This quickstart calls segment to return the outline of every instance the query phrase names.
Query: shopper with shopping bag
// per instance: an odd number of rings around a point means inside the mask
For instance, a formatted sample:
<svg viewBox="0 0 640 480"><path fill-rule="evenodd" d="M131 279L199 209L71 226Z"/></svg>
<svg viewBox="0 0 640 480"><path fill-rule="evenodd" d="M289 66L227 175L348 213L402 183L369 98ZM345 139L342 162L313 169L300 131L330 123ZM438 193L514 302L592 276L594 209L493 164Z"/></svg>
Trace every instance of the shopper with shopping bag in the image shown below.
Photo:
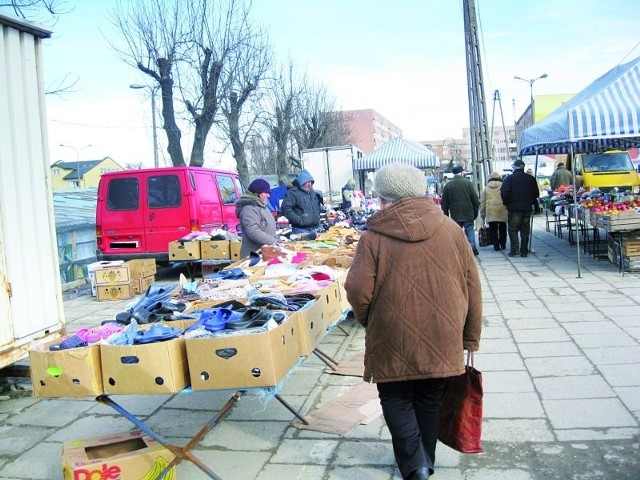
<svg viewBox="0 0 640 480"><path fill-rule="evenodd" d="M374 177L374 189L381 201L381 209L368 219L366 230L359 240L355 256L345 282L345 288L356 319L366 328L364 380L376 383L384 417L390 432L396 461L403 479L420 480L427 479L434 470L435 452L439 429L439 411L448 379L465 373L463 349L478 351L482 324L482 302L481 287L475 259L463 229L426 196L427 183L422 172L409 165L391 164L381 168Z"/></svg>
<svg viewBox="0 0 640 480"><path fill-rule="evenodd" d="M492 172L487 183L481 195L480 206L480 215L483 221L488 223L488 227L491 241L495 251L505 250L507 241L507 229L508 211L506 207L503 203L501 195L502 177L499 172Z"/></svg>

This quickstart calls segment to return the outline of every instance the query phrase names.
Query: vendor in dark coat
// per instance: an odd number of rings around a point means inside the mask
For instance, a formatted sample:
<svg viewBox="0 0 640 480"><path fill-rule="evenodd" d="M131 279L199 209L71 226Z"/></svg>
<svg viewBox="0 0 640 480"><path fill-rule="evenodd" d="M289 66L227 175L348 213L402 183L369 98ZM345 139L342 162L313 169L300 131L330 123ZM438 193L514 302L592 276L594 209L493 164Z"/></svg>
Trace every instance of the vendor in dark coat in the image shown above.
<svg viewBox="0 0 640 480"><path fill-rule="evenodd" d="M508 232L510 243L510 249L509 256L515 256L528 257L531 223L531 216L534 210L534 206L539 198L539 190L537 181L533 176L526 174L524 170L525 164L522 160L516 160L512 165L513 173L504 179L501 189L501 198L508 211Z"/></svg>
<svg viewBox="0 0 640 480"><path fill-rule="evenodd" d="M313 190L314 179L307 170L302 170L293 182L293 186L287 191L281 206L281 212L288 220L292 228L292 233L310 233L316 231L320 223L320 215L322 208L317 192Z"/></svg>

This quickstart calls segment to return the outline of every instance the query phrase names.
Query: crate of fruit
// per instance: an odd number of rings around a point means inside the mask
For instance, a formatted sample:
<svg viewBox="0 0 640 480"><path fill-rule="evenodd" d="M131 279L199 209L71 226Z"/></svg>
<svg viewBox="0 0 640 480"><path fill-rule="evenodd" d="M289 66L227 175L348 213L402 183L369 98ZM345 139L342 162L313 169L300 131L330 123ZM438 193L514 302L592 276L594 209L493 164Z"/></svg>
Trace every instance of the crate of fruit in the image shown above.
<svg viewBox="0 0 640 480"><path fill-rule="evenodd" d="M611 213L604 215L597 214L596 219L596 226L609 231L623 231L640 230L640 215L634 209L629 211Z"/></svg>

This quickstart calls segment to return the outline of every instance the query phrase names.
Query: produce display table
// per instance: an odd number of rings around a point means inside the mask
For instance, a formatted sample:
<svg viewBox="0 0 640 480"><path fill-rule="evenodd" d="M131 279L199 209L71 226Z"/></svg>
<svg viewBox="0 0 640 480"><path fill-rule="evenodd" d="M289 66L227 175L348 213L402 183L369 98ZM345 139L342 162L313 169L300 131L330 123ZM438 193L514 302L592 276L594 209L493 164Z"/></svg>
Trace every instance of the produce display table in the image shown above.
<svg viewBox="0 0 640 480"><path fill-rule="evenodd" d="M633 211L614 214L603 215L589 212L589 222L598 236L601 229L605 234L607 245L606 253L610 261L618 266L619 273L626 271L631 271L640 269L640 214Z"/></svg>

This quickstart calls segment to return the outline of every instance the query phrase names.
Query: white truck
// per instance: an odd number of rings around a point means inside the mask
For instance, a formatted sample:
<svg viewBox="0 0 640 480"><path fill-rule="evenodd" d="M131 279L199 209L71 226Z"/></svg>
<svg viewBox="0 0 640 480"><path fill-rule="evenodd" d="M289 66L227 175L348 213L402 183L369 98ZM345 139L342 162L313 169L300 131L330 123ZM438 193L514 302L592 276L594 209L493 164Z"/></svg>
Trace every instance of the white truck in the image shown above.
<svg viewBox="0 0 640 480"><path fill-rule="evenodd" d="M26 357L30 346L35 341L54 340L62 335L65 326L50 175L42 61L42 39L52 36L49 31L0 15L0 55L3 68L0 77L0 161L2 168L0 179L0 368L4 368Z"/></svg>
<svg viewBox="0 0 640 480"><path fill-rule="evenodd" d="M323 192L325 206L339 207L341 200L341 190L349 179L356 179L356 189L362 190L363 186L358 184L358 179L353 170L353 160L364 156L364 151L353 145L345 145L302 150L302 166L309 171L315 181L314 189Z"/></svg>

